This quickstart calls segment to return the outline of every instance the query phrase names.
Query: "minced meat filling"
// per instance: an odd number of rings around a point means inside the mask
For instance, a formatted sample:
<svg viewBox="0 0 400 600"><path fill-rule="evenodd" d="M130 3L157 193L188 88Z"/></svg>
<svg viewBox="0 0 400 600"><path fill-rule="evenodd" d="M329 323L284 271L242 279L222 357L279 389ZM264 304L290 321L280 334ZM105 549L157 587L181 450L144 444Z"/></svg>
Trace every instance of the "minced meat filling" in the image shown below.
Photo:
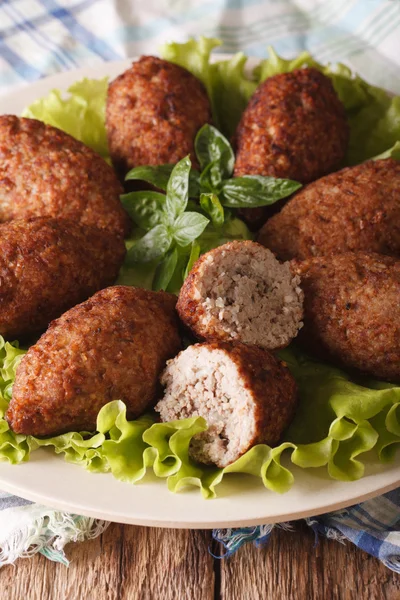
<svg viewBox="0 0 400 600"><path fill-rule="evenodd" d="M250 394L244 387L235 365L223 351L217 350L211 352L205 347L192 347L169 362L162 378L162 384L166 386L164 398L155 406L163 421L199 416L205 418L209 427L207 431L196 435L191 442L190 453L194 458L207 463L231 462L238 449L245 448L255 426L254 419L254 409Z"/></svg>
<svg viewBox="0 0 400 600"><path fill-rule="evenodd" d="M218 321L218 326L232 338L272 349L286 345L296 334L301 325L303 295L299 286L300 280L290 272L289 264L280 264L269 251L254 245L251 252L247 246L246 252L222 252L209 257L202 277L197 286L204 311L201 324L206 327L211 325L213 321Z"/></svg>

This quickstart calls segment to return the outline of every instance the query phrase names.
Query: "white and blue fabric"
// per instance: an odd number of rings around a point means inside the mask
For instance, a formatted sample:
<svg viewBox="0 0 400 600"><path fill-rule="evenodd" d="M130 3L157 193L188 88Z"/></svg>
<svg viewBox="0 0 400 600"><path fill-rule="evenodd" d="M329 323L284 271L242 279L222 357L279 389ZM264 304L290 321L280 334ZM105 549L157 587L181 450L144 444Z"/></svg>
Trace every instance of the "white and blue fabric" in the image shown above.
<svg viewBox="0 0 400 600"><path fill-rule="evenodd" d="M395 0L136 0L0 0L0 93L22 82L27 83L61 71L144 54L155 54L162 43L169 41L185 41L188 37L199 35L214 36L223 39L223 52L245 51L250 55L265 57L267 45L273 45L276 51L285 57L293 56L304 50L309 50L321 63L345 61L364 77L374 83L400 93L400 55L399 48L400 2Z"/></svg>
<svg viewBox="0 0 400 600"><path fill-rule="evenodd" d="M222 52L244 51L249 55L265 57L267 45L273 45L278 53L287 58L307 49L321 62L344 62L370 82L400 94L400 0L102 0L0 0L0 94L58 72L144 54L156 54L160 45L167 41L184 41L193 36L201 35L218 37L224 41ZM99 535L108 526L105 522L53 510L4 493L0 493L0 566L39 551L51 559L68 564L63 548L69 541L82 541ZM388 567L400 573L400 489L338 513L332 513L306 520L316 533L342 541L346 539L382 561ZM269 525L243 529L215 530L214 537L223 543L228 556L249 540L259 545L267 540L274 526Z"/></svg>
<svg viewBox="0 0 400 600"><path fill-rule="evenodd" d="M393 491L343 510L305 519L306 523L314 530L317 539L319 534L341 542L350 541L362 550L377 558L387 567L396 572L400 573L400 488ZM279 527L289 530L293 530L293 526L287 523L276 525L268 525L244 528L228 529L218 529L213 531L213 538L223 544L226 552L219 558L224 558L230 556L246 543L253 542L257 547L265 545L268 541L274 528Z"/></svg>
<svg viewBox="0 0 400 600"><path fill-rule="evenodd" d="M64 548L67 543L89 540L98 536L109 526L108 522L96 519L61 512L0 491L0 566L13 563L19 558L28 558L38 552L55 562L59 562L67 566L69 562L64 553Z"/></svg>

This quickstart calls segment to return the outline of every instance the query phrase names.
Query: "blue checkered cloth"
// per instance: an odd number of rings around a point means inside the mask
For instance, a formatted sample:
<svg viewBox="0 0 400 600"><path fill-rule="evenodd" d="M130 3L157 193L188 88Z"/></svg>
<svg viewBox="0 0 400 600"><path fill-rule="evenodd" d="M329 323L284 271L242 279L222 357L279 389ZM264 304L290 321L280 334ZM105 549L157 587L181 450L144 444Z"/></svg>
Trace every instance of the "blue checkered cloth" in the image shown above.
<svg viewBox="0 0 400 600"><path fill-rule="evenodd" d="M290 57L308 49L320 62L346 62L363 77L384 88L400 93L400 57L399 46L400 0L229 0L67 0L0 0L0 95L19 83L35 81L44 76L80 67L98 65L102 62L155 53L165 41L183 41L192 36L204 35L223 39L223 52L245 51L248 55L265 57L267 45L272 45L281 56Z"/></svg>
<svg viewBox="0 0 400 600"><path fill-rule="evenodd" d="M306 523L314 530L317 538L320 534L328 538L342 541L348 540L364 551L380 560L385 566L394 571L400 573L400 488L393 491L343 510L326 514L316 517L305 519ZM230 556L246 543L252 542L258 547L267 544L275 525L265 525L246 528L224 529L217 529L213 531L213 538L224 545L225 552L221 558ZM278 526L291 531L291 524L285 523Z"/></svg>
<svg viewBox="0 0 400 600"><path fill-rule="evenodd" d="M273 45L280 55L289 57L307 49L321 62L346 62L363 77L379 86L400 93L400 0L301 0L180 0L127 0L123 2L115 0L0 0L0 95L15 86L63 71L142 54L154 54L164 41L183 41L195 35L217 36L223 40L225 52L246 51L249 55L264 56L267 43ZM29 556L38 551L52 560L68 564L63 547L70 541L81 541L100 534L108 523L56 511L0 492L0 565L14 562L18 557ZM380 560L392 570L400 572L400 489L337 513L333 513L306 520L316 533L342 541L346 539ZM240 529L214 530L214 538L223 543L227 557L251 540L258 545L267 542L274 525Z"/></svg>

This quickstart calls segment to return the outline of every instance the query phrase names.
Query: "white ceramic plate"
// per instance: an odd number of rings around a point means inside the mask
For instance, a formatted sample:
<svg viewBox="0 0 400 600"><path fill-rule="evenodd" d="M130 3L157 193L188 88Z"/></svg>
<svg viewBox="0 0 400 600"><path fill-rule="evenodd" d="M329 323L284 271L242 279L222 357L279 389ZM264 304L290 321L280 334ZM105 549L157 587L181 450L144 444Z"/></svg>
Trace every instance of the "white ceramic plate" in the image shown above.
<svg viewBox="0 0 400 600"><path fill-rule="evenodd" d="M304 470L291 466L296 481L290 492L280 495L267 491L257 479L249 476L229 476L219 487L219 498L205 502L196 488L177 494L170 493L167 489L166 482L149 475L140 483L134 486L117 481L111 474L91 474L78 466L67 463L49 450L41 449L33 453L30 462L15 466L0 462L0 488L7 491L54 508L117 522L154 526L185 528L202 528L242 526L291 520L339 509L393 489L400 485L400 466L396 463L384 466L371 459L367 466L365 476L357 482L341 482L329 479L323 469ZM28 86L20 87L11 93L0 98L0 113L20 114L24 107L54 88L66 89L74 82L83 77L101 77L108 75L112 78L128 67L131 61L122 61L60 74Z"/></svg>

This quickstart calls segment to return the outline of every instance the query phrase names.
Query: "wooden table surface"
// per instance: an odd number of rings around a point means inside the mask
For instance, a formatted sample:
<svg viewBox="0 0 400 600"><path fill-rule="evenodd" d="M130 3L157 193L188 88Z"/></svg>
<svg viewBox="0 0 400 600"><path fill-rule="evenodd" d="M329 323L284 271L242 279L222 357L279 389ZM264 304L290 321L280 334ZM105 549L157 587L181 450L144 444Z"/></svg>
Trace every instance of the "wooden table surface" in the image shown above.
<svg viewBox="0 0 400 600"><path fill-rule="evenodd" d="M37 555L30 559L19 560L15 566L4 567L0 572L2 600L210 600L214 599L235 600L342 600L400 600L400 576L387 569L377 560L348 544L344 545L332 540L321 539L316 547L313 533L299 522L294 533L276 529L268 546L258 550L250 543L229 559L219 560L212 557L208 550L219 556L222 548L212 540L210 531L166 530L113 524L97 539L83 543L72 544L67 547L67 554L71 562L69 569Z"/></svg>

